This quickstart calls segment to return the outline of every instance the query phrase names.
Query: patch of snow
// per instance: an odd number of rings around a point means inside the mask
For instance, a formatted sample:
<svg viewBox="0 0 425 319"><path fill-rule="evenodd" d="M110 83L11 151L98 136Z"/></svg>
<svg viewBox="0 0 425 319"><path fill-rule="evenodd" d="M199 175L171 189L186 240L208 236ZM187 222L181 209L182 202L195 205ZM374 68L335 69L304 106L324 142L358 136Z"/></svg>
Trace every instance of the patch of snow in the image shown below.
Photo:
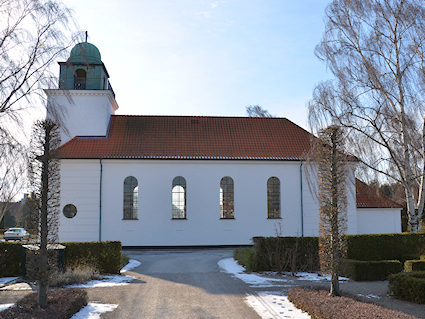
<svg viewBox="0 0 425 319"><path fill-rule="evenodd" d="M0 289L0 291L6 290L13 291L30 290L32 290L31 286L27 283L11 283L13 284L8 284Z"/></svg>
<svg viewBox="0 0 425 319"><path fill-rule="evenodd" d="M131 270L137 267L141 264L139 261L130 259L127 265L122 268L120 272L123 273L127 271Z"/></svg>
<svg viewBox="0 0 425 319"><path fill-rule="evenodd" d="M131 281L135 279L136 278L131 276L113 275L109 275L107 276L103 276L103 280L93 280L87 283L83 284L71 285L65 287L68 288L84 288L103 287L109 287L113 286L126 285L130 283Z"/></svg>
<svg viewBox="0 0 425 319"><path fill-rule="evenodd" d="M218 264L225 272L230 273L236 274L237 273L241 273L245 271L245 268L237 263L233 258L225 258L227 259L220 260L218 263Z"/></svg>
<svg viewBox="0 0 425 319"><path fill-rule="evenodd" d="M309 314L297 308L290 302L286 296L281 296L275 293L264 293L264 292L257 295L249 295L246 299L247 303L264 319L276 318L277 319L285 318L304 319L310 319L311 317Z"/></svg>
<svg viewBox="0 0 425 319"><path fill-rule="evenodd" d="M270 284L258 285L253 285L250 287L260 288L277 287L282 287L282 288L284 287L289 288L287 287L291 287L294 285L288 284L281 284L283 285L279 284L269 283Z"/></svg>
<svg viewBox="0 0 425 319"><path fill-rule="evenodd" d="M17 277L2 277L4 278L0 278L0 285L6 284L10 282L14 281L19 278Z"/></svg>
<svg viewBox="0 0 425 319"><path fill-rule="evenodd" d="M261 285L271 286L269 285L275 286L274 282L283 282L290 283L294 280L287 279L271 278L263 277L268 275L273 276L277 274L276 272L263 272L264 276L260 276L256 274L245 273L245 268L237 263L233 258L228 258L219 261L218 264L225 272L233 274L236 277L251 285L258 287ZM298 272L300 273L295 273L295 277L299 280L318 281L331 281L331 275L326 276L322 276L318 273ZM339 277L340 282L348 281L350 279L343 277ZM292 273L287 272L283 274L290 278L292 277Z"/></svg>
<svg viewBox="0 0 425 319"><path fill-rule="evenodd" d="M267 287L276 286L275 282L286 282L289 280L283 279L278 279L272 278L262 277L256 274L244 273L245 268L241 266L232 258L228 258L219 261L218 264L225 272L233 274L236 277L240 279L250 285L256 287Z"/></svg>
<svg viewBox="0 0 425 319"><path fill-rule="evenodd" d="M357 294L359 295L357 296L364 297L371 299L371 298L380 299L380 297L372 294L365 295L361 294Z"/></svg>
<svg viewBox="0 0 425 319"><path fill-rule="evenodd" d="M13 306L14 304L12 303L10 304L0 304L0 311L2 311Z"/></svg>
<svg viewBox="0 0 425 319"><path fill-rule="evenodd" d="M295 274L298 280L318 281L331 281L331 275L323 276L317 273L300 272ZM339 282L348 281L349 281L349 279L344 277L339 276Z"/></svg>
<svg viewBox="0 0 425 319"><path fill-rule="evenodd" d="M90 303L85 307L83 308L70 319L100 319L100 314L107 312L111 312L112 311L118 307L118 305L114 304L106 304Z"/></svg>

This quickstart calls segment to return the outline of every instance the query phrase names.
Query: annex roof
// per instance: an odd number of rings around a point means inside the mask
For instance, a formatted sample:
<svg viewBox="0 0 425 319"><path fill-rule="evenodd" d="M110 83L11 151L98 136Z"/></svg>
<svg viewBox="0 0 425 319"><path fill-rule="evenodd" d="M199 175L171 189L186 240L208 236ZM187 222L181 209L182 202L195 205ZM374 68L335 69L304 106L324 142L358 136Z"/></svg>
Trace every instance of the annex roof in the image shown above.
<svg viewBox="0 0 425 319"><path fill-rule="evenodd" d="M194 159L283 160L305 160L306 154L310 147L311 134L307 131L285 118L231 117L165 116L136 116L114 115L111 119L109 131L107 137L75 137L61 147L61 158L66 159Z"/></svg>
<svg viewBox="0 0 425 319"><path fill-rule="evenodd" d="M376 189L357 179L356 180L356 196L357 208L402 208L403 206L393 201L381 193Z"/></svg>

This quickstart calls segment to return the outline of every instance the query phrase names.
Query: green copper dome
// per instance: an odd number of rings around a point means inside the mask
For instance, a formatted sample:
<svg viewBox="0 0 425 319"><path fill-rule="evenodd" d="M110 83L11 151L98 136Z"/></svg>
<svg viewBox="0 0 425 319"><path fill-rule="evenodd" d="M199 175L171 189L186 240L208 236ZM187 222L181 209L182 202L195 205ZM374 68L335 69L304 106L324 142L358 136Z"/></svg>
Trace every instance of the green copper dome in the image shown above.
<svg viewBox="0 0 425 319"><path fill-rule="evenodd" d="M82 42L74 46L74 47L71 51L68 61L74 63L82 63L86 64L86 63L90 64L97 63L95 64L102 63L100 53L96 46L90 43L86 42Z"/></svg>

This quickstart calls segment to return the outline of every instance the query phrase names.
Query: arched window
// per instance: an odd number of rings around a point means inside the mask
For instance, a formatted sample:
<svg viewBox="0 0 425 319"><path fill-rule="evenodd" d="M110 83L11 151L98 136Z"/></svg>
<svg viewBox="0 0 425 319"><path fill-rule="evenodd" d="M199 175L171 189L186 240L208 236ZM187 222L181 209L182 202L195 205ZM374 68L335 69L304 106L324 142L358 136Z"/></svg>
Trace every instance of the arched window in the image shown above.
<svg viewBox="0 0 425 319"><path fill-rule="evenodd" d="M74 89L86 89L86 77L87 79L86 71L82 69L78 69L77 71L76 69L76 73L74 77Z"/></svg>
<svg viewBox="0 0 425 319"><path fill-rule="evenodd" d="M270 177L267 182L267 191L268 213L268 218L281 218L280 205L280 180L276 177Z"/></svg>
<svg viewBox="0 0 425 319"><path fill-rule="evenodd" d="M138 182L136 178L132 176L127 176L124 181L124 192L123 219L137 219L138 209Z"/></svg>
<svg viewBox="0 0 425 319"><path fill-rule="evenodd" d="M172 219L186 219L186 181L183 177L179 176L178 176L173 179L172 186Z"/></svg>
<svg viewBox="0 0 425 319"><path fill-rule="evenodd" d="M233 219L234 217L234 183L232 178L227 176L221 179L220 184L220 217L223 219Z"/></svg>

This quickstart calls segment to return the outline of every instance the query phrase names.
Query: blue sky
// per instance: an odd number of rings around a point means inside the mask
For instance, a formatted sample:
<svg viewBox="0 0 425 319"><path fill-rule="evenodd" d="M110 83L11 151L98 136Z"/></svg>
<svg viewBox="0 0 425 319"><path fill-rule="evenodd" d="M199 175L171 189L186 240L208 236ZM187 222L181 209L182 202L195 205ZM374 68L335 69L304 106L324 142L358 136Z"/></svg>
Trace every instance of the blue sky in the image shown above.
<svg viewBox="0 0 425 319"><path fill-rule="evenodd" d="M189 0L88 0L65 0L65 4L74 10L74 15L82 30L88 30L89 41L98 47L109 74L119 107L117 114L148 115L188 115L245 116L245 106L258 104L274 115L287 118L301 126L307 127L307 103L316 84L331 77L324 64L314 54L314 48L320 40L324 30L324 9L331 0L279 0L211 1Z"/></svg>

